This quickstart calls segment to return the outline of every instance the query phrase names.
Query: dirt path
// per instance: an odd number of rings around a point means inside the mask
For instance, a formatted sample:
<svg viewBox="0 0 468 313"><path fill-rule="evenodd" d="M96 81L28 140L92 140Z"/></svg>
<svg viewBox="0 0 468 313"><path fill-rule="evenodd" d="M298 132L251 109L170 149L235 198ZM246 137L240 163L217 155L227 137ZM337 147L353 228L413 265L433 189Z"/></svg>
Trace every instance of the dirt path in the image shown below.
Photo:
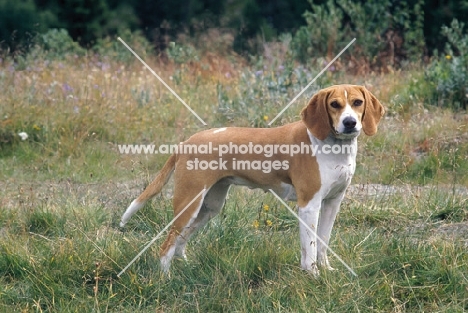
<svg viewBox="0 0 468 313"><path fill-rule="evenodd" d="M72 203L82 206L101 206L118 214L123 211L134 198L140 194L148 183L140 179L122 182L96 183L76 183L66 180L55 182L31 182L19 182L12 179L0 183L0 205L2 210L9 209L13 210L25 208L32 209L45 206L60 206ZM389 199L396 197L401 197L405 199L426 197L432 192L447 192L447 195L454 195L465 199L464 203L468 207L468 188L461 186L414 186L410 185L354 184L349 187L346 197L345 202L356 202L369 206L370 210L388 210L390 214L396 214L390 210L398 212L398 210L388 205ZM433 231L429 238L425 235L425 240L431 241L441 237L452 238L456 237L464 241L468 248L468 222L449 222L442 220L438 221L421 219L413 222L405 228L409 236L418 236L423 233L427 234L428 230ZM170 199L172 195L172 179L163 190L163 195Z"/></svg>

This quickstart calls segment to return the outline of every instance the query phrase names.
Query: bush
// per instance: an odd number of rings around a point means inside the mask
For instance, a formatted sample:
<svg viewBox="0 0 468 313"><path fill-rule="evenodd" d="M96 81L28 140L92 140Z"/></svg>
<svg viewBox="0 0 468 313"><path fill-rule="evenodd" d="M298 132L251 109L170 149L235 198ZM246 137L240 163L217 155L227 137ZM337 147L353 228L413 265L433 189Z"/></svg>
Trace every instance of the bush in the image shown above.
<svg viewBox="0 0 468 313"><path fill-rule="evenodd" d="M130 63L136 60L133 54L119 41L115 38L109 36L102 39L98 39L93 48L94 52L98 54L100 57L121 62ZM130 32L129 28L120 32L119 36L142 58L145 59L150 55L154 53L153 45L144 36L141 31Z"/></svg>
<svg viewBox="0 0 468 313"><path fill-rule="evenodd" d="M419 0L411 7L404 2L396 5L390 0L381 0L373 2L359 2L347 0L330 0L321 5L316 5L310 0L311 6L311 12L307 11L304 15L307 25L300 28L295 34L291 46L297 59L305 63L309 58L326 56L328 60L334 57L346 43L356 38L356 42L347 53L348 59L352 61L354 67L358 70L362 67L384 67L388 65L397 67L402 66L405 59L416 60L421 59L425 45L423 33L423 27L424 15L422 11L423 0Z"/></svg>
<svg viewBox="0 0 468 313"><path fill-rule="evenodd" d="M398 111L403 112L407 111L416 104L421 104L434 105L454 109L467 109L468 99L468 56L466 52L468 48L468 35L464 29L464 24L456 20L452 20L451 27L443 26L440 34L447 38L447 42L444 54L440 55L435 50L433 60L424 71L411 74L404 89L399 92L398 96L391 100L391 103L396 106Z"/></svg>
<svg viewBox="0 0 468 313"><path fill-rule="evenodd" d="M36 35L31 41L32 43L29 49L26 53L17 53L14 57L16 65L16 70L23 70L28 68L39 60L46 60L50 61L57 60L65 60L71 57L82 56L86 55L87 51L83 48L71 38L66 29L51 29L43 34Z"/></svg>
<svg viewBox="0 0 468 313"><path fill-rule="evenodd" d="M166 50L167 56L176 63L180 64L187 63L193 61L198 61L199 57L198 53L195 49L195 48L190 45L182 44L176 44L176 42L170 42L168 47Z"/></svg>
<svg viewBox="0 0 468 313"><path fill-rule="evenodd" d="M63 29L51 29L45 33L38 36L37 44L46 54L46 58L51 59L64 59L70 55L75 55L82 56L86 54L86 50L82 48L79 44L72 39L67 30Z"/></svg>
<svg viewBox="0 0 468 313"><path fill-rule="evenodd" d="M468 35L464 30L464 23L454 20L450 27L444 26L441 33L447 38L448 42L445 51L445 56L440 56L436 54L435 59L427 69L426 74L427 79L432 85L433 97L437 105L443 107L447 107L455 109L467 109L468 99L468 54L465 52L468 51Z"/></svg>
<svg viewBox="0 0 468 313"><path fill-rule="evenodd" d="M306 62L309 57L319 57L328 56L336 52L331 50L336 44L342 42L345 38L345 34L341 31L340 26L343 19L343 11L333 3L335 2L331 0L323 5L315 5L311 3L312 12L306 11L303 15L308 25L300 28L292 39L291 46L296 58L302 62Z"/></svg>

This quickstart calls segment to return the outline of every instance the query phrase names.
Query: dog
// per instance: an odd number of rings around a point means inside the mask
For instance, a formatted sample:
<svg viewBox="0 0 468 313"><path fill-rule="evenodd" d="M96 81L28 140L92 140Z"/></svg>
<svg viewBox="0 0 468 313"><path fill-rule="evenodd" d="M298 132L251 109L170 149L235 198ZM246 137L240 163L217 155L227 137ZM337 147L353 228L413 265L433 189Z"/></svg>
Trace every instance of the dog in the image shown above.
<svg viewBox="0 0 468 313"><path fill-rule="evenodd" d="M181 144L180 147L204 147L203 151L193 150L189 153L175 153L171 155L154 180L130 205L122 216L120 226L124 226L133 214L143 207L146 202L160 192L174 171L173 209L175 215L180 214L173 224L167 237L160 250L161 269L168 273L173 256L185 258L186 243L192 234L220 212L231 185L239 185L273 191L285 200L297 201L298 215L311 229L299 223L301 254L301 267L315 275L319 275L319 267L332 270L327 255L327 247L335 219L356 168L357 139L362 129L367 136L374 136L385 110L379 100L363 86L351 85L336 85L321 90L313 96L301 113L301 120L274 128L251 128L231 127L205 130L197 133ZM316 241L316 234L323 240Z"/></svg>

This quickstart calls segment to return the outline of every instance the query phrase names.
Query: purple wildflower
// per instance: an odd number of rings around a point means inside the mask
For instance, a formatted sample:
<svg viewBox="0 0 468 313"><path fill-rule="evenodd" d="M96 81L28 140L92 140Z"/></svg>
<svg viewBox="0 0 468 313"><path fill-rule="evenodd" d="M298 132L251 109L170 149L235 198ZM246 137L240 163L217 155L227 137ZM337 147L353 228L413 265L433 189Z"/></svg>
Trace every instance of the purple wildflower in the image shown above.
<svg viewBox="0 0 468 313"><path fill-rule="evenodd" d="M62 90L66 93L71 93L73 90L73 88L69 85L66 83L65 82L62 86Z"/></svg>

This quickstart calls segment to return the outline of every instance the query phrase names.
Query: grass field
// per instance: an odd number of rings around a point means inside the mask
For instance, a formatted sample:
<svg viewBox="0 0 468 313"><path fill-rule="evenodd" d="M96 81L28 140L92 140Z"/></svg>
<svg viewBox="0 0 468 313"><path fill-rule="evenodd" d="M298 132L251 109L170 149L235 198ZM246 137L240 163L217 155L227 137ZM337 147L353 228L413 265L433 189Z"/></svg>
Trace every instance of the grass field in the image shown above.
<svg viewBox="0 0 468 313"><path fill-rule="evenodd" d="M192 239L188 248L188 261L174 261L170 279L159 272L158 241L119 279L116 274L172 219L171 182L156 199L132 219L123 231L117 227L120 216L128 205L152 179L167 156L118 154L117 144L176 143L205 128L140 63L105 61L94 57L72 58L61 61L32 60L20 71L14 64L4 61L0 69L0 312L461 312L468 311L468 114L431 107L425 102L402 100L407 84L421 78L420 69L352 77L342 72L328 72L286 112L277 125L298 119L300 110L312 94L323 86L340 83L365 84L389 109L376 137L360 137L357 171L334 228L330 247L359 274L355 278L333 256L330 263L338 270L314 278L300 269L298 222L270 194L233 187L224 210ZM213 56L192 63L179 65L150 58L149 63L211 127L235 125L263 127L321 70L294 66L278 69L278 65L266 64L261 69L250 67L237 60L218 59ZM20 131L29 134L26 140L21 140Z"/></svg>

